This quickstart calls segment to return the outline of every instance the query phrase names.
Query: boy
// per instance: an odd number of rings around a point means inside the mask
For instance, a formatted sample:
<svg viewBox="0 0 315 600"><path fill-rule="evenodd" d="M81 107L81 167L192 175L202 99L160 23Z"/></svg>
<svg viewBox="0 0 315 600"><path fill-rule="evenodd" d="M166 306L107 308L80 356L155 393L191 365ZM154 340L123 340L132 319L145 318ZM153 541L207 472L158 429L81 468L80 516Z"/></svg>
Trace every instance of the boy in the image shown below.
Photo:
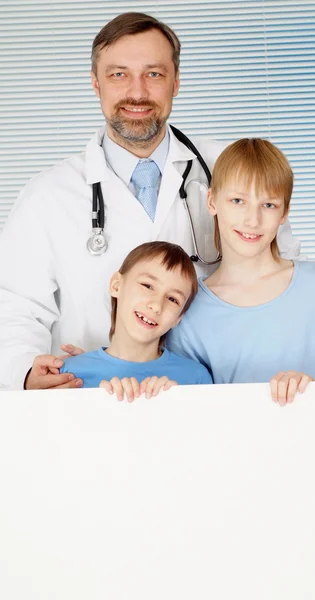
<svg viewBox="0 0 315 600"><path fill-rule="evenodd" d="M271 381L272 398L282 404L292 401L296 391L302 392L315 375L315 264L310 262L295 262L280 258L276 237L279 226L284 223L288 215L293 183L293 173L285 156L270 142L259 139L242 139L228 146L216 161L213 173L212 187L208 195L208 209L215 221L215 244L222 257L221 264L212 275L199 281L199 290L193 305L177 328L168 335L167 347L178 353L198 360L210 369L214 383L259 382Z"/></svg>
<svg viewBox="0 0 315 600"><path fill-rule="evenodd" d="M153 242L140 245L128 254L121 267L110 279L110 292L112 299L112 311L109 347L82 354L66 359L60 372L70 372L83 379L84 387L97 387L103 379L103 385L110 393L116 392L118 399L122 399L125 392L129 401L145 392L147 397L155 395L162 389L168 389L176 383L183 384L212 383L212 379L205 367L197 362L177 355L163 348L164 337L168 330L176 326L192 302L197 292L198 285L194 267L189 257L181 247L167 242Z"/></svg>

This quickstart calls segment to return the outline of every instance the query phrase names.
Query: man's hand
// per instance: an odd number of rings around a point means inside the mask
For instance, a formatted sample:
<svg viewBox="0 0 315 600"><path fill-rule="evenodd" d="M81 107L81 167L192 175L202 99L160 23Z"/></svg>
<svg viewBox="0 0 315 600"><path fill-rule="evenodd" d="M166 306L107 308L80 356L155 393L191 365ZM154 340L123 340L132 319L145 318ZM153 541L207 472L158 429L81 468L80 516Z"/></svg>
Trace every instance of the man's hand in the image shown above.
<svg viewBox="0 0 315 600"><path fill-rule="evenodd" d="M278 402L281 406L293 402L296 392L303 393L308 385L312 380L312 377L301 372L289 371L287 372L279 372L271 379L270 383L271 393L273 401Z"/></svg>
<svg viewBox="0 0 315 600"><path fill-rule="evenodd" d="M85 352L84 351L84 350L71 344L63 344L59 347L63 350L62 351L67 353L67 357L79 355ZM65 358L65 356L64 356L60 359Z"/></svg>
<svg viewBox="0 0 315 600"><path fill-rule="evenodd" d="M170 380L165 376L159 378L156 376L148 377L140 383L133 377L120 379L117 377L113 377L110 381L102 380L99 387L104 388L110 394L116 393L117 398L120 402L123 400L125 393L128 402L132 402L137 397L144 393L147 399L157 395L162 390L166 391L176 384L177 386L177 382Z"/></svg>
<svg viewBox="0 0 315 600"><path fill-rule="evenodd" d="M68 373L59 374L59 370L63 364L63 360L57 356L46 354L48 355L40 355L36 357L30 370L26 376L24 386L26 390L37 389L48 389L77 388L83 386L83 380L75 378L74 374Z"/></svg>

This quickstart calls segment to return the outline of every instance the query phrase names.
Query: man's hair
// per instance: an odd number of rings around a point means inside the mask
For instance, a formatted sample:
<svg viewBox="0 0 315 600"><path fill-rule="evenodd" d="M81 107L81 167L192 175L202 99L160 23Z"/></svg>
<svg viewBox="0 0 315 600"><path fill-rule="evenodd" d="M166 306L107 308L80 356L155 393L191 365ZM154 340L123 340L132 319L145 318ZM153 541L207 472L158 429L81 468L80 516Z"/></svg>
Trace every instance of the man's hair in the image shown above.
<svg viewBox="0 0 315 600"><path fill-rule="evenodd" d="M284 215L289 211L293 185L293 172L287 159L281 151L269 141L258 138L245 138L237 141L228 146L220 155L216 161L213 170L211 187L214 196L232 182L239 182L248 189L254 181L256 194L266 193L272 197L284 197ZM220 234L217 216L214 216L214 241L216 249L222 254ZM271 244L271 252L276 260L280 257L276 236Z"/></svg>
<svg viewBox="0 0 315 600"><path fill-rule="evenodd" d="M166 270L171 271L179 267L182 275L191 281L191 292L181 312L181 315L187 311L195 297L198 290L198 283L195 269L191 260L186 252L178 245L172 243L161 241L155 241L153 242L148 242L138 246L129 253L123 262L119 270L122 275L127 273L139 262L144 260L149 262L151 260L160 257L162 265L166 267ZM111 327L109 335L109 339L111 340L115 331L117 312L117 298L111 297L112 306L111 317ZM161 346L165 336L162 336L159 347Z"/></svg>
<svg viewBox="0 0 315 600"><path fill-rule="evenodd" d="M125 35L133 35L155 29L161 32L166 38L170 44L172 49L172 57L176 74L179 68L181 44L174 31L167 25L153 17L143 13L135 12L128 12L119 15L104 26L97 35L93 41L91 57L92 65L92 71L96 74L97 68L97 64L99 53L103 48L108 47Z"/></svg>

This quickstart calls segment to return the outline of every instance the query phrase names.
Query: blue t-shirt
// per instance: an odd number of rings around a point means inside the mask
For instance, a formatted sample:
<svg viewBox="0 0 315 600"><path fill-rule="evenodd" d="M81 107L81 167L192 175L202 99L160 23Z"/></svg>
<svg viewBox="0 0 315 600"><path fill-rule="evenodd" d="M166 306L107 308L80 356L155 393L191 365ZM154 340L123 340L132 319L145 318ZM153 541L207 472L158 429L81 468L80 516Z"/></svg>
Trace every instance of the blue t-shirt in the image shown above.
<svg viewBox="0 0 315 600"><path fill-rule="evenodd" d="M170 331L167 337L166 344L169 349L177 353L199 361L211 371L214 383L268 382L277 372L290 370L301 371L315 378L315 262L295 262L292 280L286 290L278 297L261 305L249 307L240 307L227 303L219 298L207 288L202 279L199 280L199 289L196 298L178 326Z"/></svg>
<svg viewBox="0 0 315 600"><path fill-rule="evenodd" d="M207 369L202 365L196 361L179 356L165 349L160 357L154 360L146 362L132 362L123 360L112 356L106 353L102 347L94 351L71 357L66 359L60 373L70 372L83 380L83 387L87 388L98 387L102 380L109 380L115 376L121 379L124 377L134 377L140 382L148 377L155 376L159 377L166 376L170 379L175 381L179 384L208 384L212 383L212 379Z"/></svg>

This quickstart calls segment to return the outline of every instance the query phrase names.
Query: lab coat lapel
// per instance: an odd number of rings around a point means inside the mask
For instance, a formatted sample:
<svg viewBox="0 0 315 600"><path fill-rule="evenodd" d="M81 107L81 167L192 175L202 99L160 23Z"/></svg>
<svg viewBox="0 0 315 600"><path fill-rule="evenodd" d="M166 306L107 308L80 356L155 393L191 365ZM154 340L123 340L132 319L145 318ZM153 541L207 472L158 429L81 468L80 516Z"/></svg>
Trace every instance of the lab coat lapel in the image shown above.
<svg viewBox="0 0 315 600"><path fill-rule="evenodd" d="M136 227L140 226L149 231L150 239L153 223L138 201L127 188L123 182L107 167L103 149L102 142L105 131L105 127L103 127L92 137L86 148L86 159L85 163L86 169L86 180L89 185L97 182L101 182L103 195L106 207L106 216L105 221L107 229L111 230L112 223L112 219L120 219L121 223L125 222L128 224L136 222Z"/></svg>
<svg viewBox="0 0 315 600"><path fill-rule="evenodd" d="M152 222L138 202L124 184L107 166L104 154L102 143L105 130L105 126L96 132L87 145L85 165L86 169L86 182L90 185L97 182L101 182L102 189L106 210L105 222L107 230L115 213L117 218L126 219L130 223L129 219L135 219L145 227L152 226Z"/></svg>
<svg viewBox="0 0 315 600"><path fill-rule="evenodd" d="M153 226L153 235L156 240L177 196L179 190L182 183L182 174L187 164L187 161L196 158L194 153L177 140L169 127L170 142L168 155L162 176L155 219Z"/></svg>
<svg viewBox="0 0 315 600"><path fill-rule="evenodd" d="M107 182L109 179L109 170L106 164L102 142L105 131L105 126L96 132L86 146L85 162L86 172L86 180L89 185L98 182Z"/></svg>

